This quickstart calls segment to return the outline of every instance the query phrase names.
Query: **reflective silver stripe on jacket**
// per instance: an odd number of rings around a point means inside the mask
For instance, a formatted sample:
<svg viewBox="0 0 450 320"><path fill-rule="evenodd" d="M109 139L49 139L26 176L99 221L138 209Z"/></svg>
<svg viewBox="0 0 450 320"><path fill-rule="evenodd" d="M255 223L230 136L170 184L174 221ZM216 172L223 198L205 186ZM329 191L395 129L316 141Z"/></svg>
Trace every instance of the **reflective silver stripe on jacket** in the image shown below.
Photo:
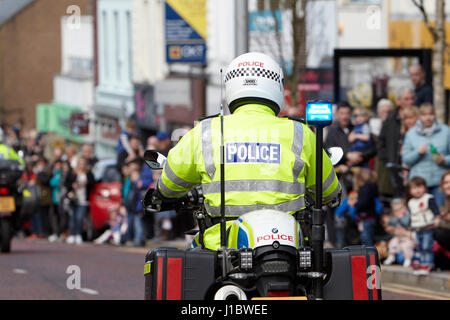
<svg viewBox="0 0 450 320"><path fill-rule="evenodd" d="M292 212L297 211L305 207L305 202L304 197L300 197L300 198L293 200L276 204L265 204L243 205L225 205L225 216L239 216L254 210L276 210L284 212ZM205 203L205 207L208 213L214 216L220 216L220 206L218 207L211 206L209 203Z"/></svg>
<svg viewBox="0 0 450 320"><path fill-rule="evenodd" d="M294 122L294 136L292 148L292 152L293 152L295 156L295 160L293 168L293 177L294 183L298 181L297 180L305 164L304 160L301 159L301 157L303 146L303 128L301 124L295 121Z"/></svg>
<svg viewBox="0 0 450 320"><path fill-rule="evenodd" d="M162 178L161 176L158 181L158 187L160 191L161 191L168 196L177 198L182 196L186 194L189 191L174 191L170 189L163 183Z"/></svg>
<svg viewBox="0 0 450 320"><path fill-rule="evenodd" d="M215 172L216 170L214 162L214 152L212 140L212 136L211 127L212 119L207 119L202 121L202 128L201 132L202 138L202 147L203 157L205 165L205 169L212 181L214 178Z"/></svg>
<svg viewBox="0 0 450 320"><path fill-rule="evenodd" d="M335 172L333 168L326 180L323 183L322 187L322 191L325 192L334 182L336 178ZM315 192L315 188L308 188L308 192L315 195L316 191Z"/></svg>
<svg viewBox="0 0 450 320"><path fill-rule="evenodd" d="M179 186L189 189L191 189L198 185L199 184L188 182L181 178L176 175L171 168L168 162L166 162L166 164L164 168L164 171L168 179L173 183Z"/></svg>
<svg viewBox="0 0 450 320"><path fill-rule="evenodd" d="M270 192L277 192L289 194L294 194L303 195L305 192L305 184L296 182L295 183L277 180L234 180L232 181L225 181L225 190L228 194L228 192L250 192L248 191L263 192L267 191ZM206 194L216 193L220 193L220 181L215 181L210 183L202 184L203 193Z"/></svg>
<svg viewBox="0 0 450 320"><path fill-rule="evenodd" d="M341 192L341 186L339 182L338 185L336 189L329 195L327 197L323 198L323 202L326 203L333 200L338 197L339 192Z"/></svg>

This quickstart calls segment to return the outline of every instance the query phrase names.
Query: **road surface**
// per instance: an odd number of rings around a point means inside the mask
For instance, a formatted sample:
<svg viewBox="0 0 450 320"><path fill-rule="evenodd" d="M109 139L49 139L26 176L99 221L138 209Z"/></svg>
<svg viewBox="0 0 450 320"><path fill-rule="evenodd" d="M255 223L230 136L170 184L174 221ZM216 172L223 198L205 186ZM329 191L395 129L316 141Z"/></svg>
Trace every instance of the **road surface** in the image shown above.
<svg viewBox="0 0 450 320"><path fill-rule="evenodd" d="M45 240L28 241L23 239L14 239L11 254L0 254L0 300L34 300L38 299L53 300L142 300L144 295L144 278L143 274L146 249L142 248L114 247L106 245L96 246L90 243L86 243L82 245L70 245L63 243L50 243ZM409 300L450 299L450 294L394 284L382 283L383 299L390 300Z"/></svg>

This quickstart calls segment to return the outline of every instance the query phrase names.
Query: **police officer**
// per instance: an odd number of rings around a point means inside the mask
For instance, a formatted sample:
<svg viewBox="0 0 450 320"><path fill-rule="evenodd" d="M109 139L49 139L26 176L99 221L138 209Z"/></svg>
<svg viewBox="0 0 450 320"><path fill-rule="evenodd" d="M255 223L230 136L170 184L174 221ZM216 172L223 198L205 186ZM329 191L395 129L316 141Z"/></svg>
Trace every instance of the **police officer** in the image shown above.
<svg viewBox="0 0 450 320"><path fill-rule="evenodd" d="M265 54L251 52L241 55L232 61L226 71L225 78L225 99L231 115L224 117L225 173L225 188L227 227L231 224L232 220L250 211L262 209L274 209L292 214L305 208L305 194L313 195L315 188L315 135L307 126L291 120L277 117L284 104L284 78L282 69L274 60ZM205 208L213 225L204 232L204 247L215 250L220 246L219 232L220 202L220 148L221 142L220 117L213 117L202 121L182 138L178 144L168 153L168 159L155 191L154 199L176 198L181 197L194 187L202 186ZM329 157L323 152L323 204L334 201L341 190Z"/></svg>
<svg viewBox="0 0 450 320"><path fill-rule="evenodd" d="M4 144L3 145L4 136L3 131L0 127L0 159L11 160L17 160L20 164L24 166L25 164L22 158L18 155L14 149Z"/></svg>

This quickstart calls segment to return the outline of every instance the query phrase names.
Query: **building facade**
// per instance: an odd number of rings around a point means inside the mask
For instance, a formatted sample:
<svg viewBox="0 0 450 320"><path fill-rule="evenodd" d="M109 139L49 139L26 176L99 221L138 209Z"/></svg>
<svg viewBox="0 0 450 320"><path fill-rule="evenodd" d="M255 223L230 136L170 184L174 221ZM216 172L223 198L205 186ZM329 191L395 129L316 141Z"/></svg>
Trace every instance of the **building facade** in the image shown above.
<svg viewBox="0 0 450 320"><path fill-rule="evenodd" d="M130 118L134 112L133 61L133 1L109 0L98 0L96 4L97 58L98 85L95 91L95 103L93 107L95 130L94 136L96 152L100 157L116 157L117 140L121 130L125 125L126 119Z"/></svg>
<svg viewBox="0 0 450 320"><path fill-rule="evenodd" d="M77 6L81 15L89 15L91 10L91 0L2 0L0 6L0 121L9 125L22 124L24 128L28 129L36 127L36 104L53 100L53 76L61 71L61 17L67 15L68 8L73 5Z"/></svg>

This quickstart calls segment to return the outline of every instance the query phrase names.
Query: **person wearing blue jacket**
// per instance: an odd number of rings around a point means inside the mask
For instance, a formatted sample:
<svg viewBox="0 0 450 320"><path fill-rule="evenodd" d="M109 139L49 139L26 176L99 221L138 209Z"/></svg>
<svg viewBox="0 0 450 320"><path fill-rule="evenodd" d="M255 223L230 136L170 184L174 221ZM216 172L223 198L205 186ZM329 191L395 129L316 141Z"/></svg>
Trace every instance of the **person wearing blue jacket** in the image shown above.
<svg viewBox="0 0 450 320"><path fill-rule="evenodd" d="M346 217L356 222L356 221L360 220L357 213L357 207L353 204L357 202L358 195L355 191L350 191L349 196L343 200L339 206L334 210L335 218L336 243L339 248L343 247L347 244L345 239L346 221ZM376 214L380 215L383 211L383 207L378 197L375 197L374 200L375 210Z"/></svg>
<svg viewBox="0 0 450 320"><path fill-rule="evenodd" d="M49 182L50 186L52 190L51 223L52 234L48 238L49 242L53 242L57 241L59 237L62 233L61 215L60 210L60 202L59 195L60 189L61 171L62 163L59 159L53 163L53 174Z"/></svg>
<svg viewBox="0 0 450 320"><path fill-rule="evenodd" d="M438 206L441 207L444 205L444 196L439 190L440 181L442 176L450 167L450 130L447 125L437 122L433 105L426 103L420 106L420 113L419 120L414 127L407 131L405 136L404 147L402 154L402 162L410 167L409 178L416 177L421 177L425 179L428 188L428 192L434 196Z"/></svg>

